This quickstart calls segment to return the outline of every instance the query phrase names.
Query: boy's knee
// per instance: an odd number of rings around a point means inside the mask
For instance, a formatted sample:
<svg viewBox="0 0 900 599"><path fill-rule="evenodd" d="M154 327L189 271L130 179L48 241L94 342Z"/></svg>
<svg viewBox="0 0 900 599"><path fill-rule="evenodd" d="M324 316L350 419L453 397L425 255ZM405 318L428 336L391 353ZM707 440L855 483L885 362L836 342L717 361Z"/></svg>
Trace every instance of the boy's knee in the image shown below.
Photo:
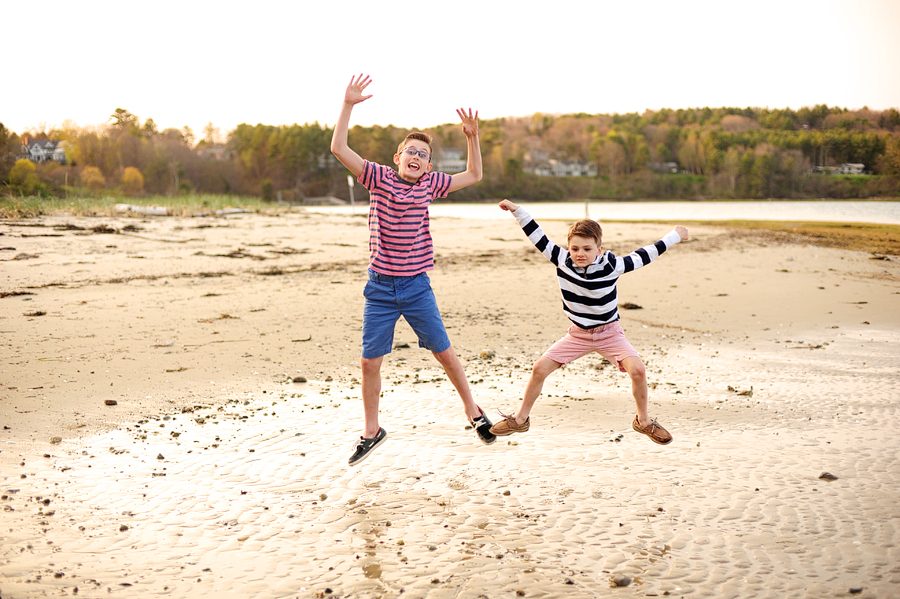
<svg viewBox="0 0 900 599"><path fill-rule="evenodd" d="M623 365L630 377L635 381L640 381L646 379L646 371L645 366L641 360L637 358L626 358L627 362L623 361Z"/></svg>
<svg viewBox="0 0 900 599"><path fill-rule="evenodd" d="M544 380L553 372L559 368L562 365L546 358L543 358L534 363L532 370L532 377L540 380Z"/></svg>
<svg viewBox="0 0 900 599"><path fill-rule="evenodd" d="M367 358L363 357L361 360L361 368L364 374L376 374L380 372L380 369L383 358Z"/></svg>

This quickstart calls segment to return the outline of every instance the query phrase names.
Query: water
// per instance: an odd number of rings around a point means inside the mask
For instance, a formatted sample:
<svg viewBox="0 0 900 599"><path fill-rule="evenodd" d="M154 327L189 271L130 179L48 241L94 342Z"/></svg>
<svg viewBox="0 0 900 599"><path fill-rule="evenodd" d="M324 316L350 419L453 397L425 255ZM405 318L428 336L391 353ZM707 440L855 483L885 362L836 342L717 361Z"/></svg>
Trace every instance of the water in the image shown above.
<svg viewBox="0 0 900 599"><path fill-rule="evenodd" d="M628 221L666 221L674 223L700 220L713 221L736 220L900 224L900 201L650 201L628 202L605 201L539 203L522 203L535 218L575 220L586 216L601 221L623 220ZM431 205L430 212L432 216L484 219L510 218L508 214L498 208L496 203L458 203L439 200ZM355 206L336 206L308 207L309 211L342 214L364 214L368 208L367 203L359 203Z"/></svg>

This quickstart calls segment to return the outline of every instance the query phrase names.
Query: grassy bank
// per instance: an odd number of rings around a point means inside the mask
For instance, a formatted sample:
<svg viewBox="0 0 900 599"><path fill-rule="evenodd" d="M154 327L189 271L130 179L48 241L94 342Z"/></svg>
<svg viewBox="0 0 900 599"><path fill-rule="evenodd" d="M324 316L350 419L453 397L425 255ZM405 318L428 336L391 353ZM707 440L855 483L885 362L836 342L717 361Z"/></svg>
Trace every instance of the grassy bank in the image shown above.
<svg viewBox="0 0 900 599"><path fill-rule="evenodd" d="M806 243L818 246L863 251L879 256L900 256L900 225L856 223L824 222L790 222L733 220L731 221L703 221L698 224L731 228L737 234L747 237L751 236L775 243Z"/></svg>

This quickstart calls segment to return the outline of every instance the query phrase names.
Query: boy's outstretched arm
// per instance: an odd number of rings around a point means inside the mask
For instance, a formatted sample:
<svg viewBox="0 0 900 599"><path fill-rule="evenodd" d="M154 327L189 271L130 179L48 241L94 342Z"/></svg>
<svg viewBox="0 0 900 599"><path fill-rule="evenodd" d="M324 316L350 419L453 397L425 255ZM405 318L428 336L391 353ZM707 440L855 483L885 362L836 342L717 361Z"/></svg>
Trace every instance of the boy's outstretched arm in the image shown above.
<svg viewBox="0 0 900 599"><path fill-rule="evenodd" d="M503 199L499 204L499 207L505 211L515 212L520 206L514 203L507 199Z"/></svg>
<svg viewBox="0 0 900 599"><path fill-rule="evenodd" d="M357 78L352 77L346 91L340 114L334 129L331 145L331 150L338 159L354 176L359 177L364 168L365 161L354 151L348 145L349 122L353 106L370 98L373 95L363 95L364 90L371 82L369 76L361 74Z"/></svg>
<svg viewBox="0 0 900 599"><path fill-rule="evenodd" d="M462 121L464 133L467 139L467 168L464 172L452 175L448 193L478 183L482 178L482 160L478 130L478 115L477 111L473 114L470 107L467 113L461 108L456 110Z"/></svg>
<svg viewBox="0 0 900 599"><path fill-rule="evenodd" d="M674 228L681 238L681 241L687 241L689 238L689 234L687 228L681 225L676 225Z"/></svg>

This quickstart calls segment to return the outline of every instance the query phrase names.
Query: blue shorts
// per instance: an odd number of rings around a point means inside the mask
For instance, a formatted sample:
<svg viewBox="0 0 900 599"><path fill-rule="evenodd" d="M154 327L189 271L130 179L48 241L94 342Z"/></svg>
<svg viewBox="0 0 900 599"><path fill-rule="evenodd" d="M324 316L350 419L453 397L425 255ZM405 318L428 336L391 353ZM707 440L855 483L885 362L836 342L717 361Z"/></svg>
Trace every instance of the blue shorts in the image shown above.
<svg viewBox="0 0 900 599"><path fill-rule="evenodd" d="M428 275L424 273L412 276L394 276L379 274L369 269L369 278L364 290L365 302L362 335L362 357L372 359L391 353L396 322L402 315L418 337L419 346L438 354L448 349L451 345L440 314Z"/></svg>

